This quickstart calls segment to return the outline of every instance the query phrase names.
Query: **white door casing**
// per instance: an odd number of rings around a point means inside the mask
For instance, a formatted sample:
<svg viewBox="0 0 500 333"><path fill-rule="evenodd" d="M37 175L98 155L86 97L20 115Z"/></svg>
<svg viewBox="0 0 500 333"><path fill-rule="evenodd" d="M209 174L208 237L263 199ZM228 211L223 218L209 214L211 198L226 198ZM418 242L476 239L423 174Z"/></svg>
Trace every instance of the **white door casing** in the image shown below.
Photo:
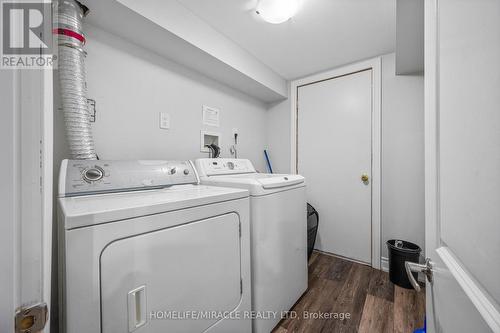
<svg viewBox="0 0 500 333"><path fill-rule="evenodd" d="M371 264L375 269L380 267L380 144L381 61L379 57L291 82L292 105L291 112L292 125L291 136L291 171L303 173L312 189L323 187L321 192L316 198L331 197L333 193L328 193L328 179L325 175L334 176L335 157L331 157L335 150L352 155L352 172L347 166L335 178L336 183L353 182L348 189L351 195L350 206L344 207L352 212L358 212L356 227L366 229L365 237L354 237L357 234L347 232L345 236L349 235L355 238L341 237L343 230L349 229L348 224L339 229L335 224L325 226L333 216L328 205L319 208L321 217L319 239L325 238L320 235L322 231L335 232L336 243L342 240L341 248L349 249L358 247L359 251L348 251L344 253L336 248L323 247L324 242L318 241L320 249ZM314 104L314 99L319 97L314 91L318 88L325 91L333 88L339 92L339 108L348 108L352 110L367 110L362 115L357 115L360 123L353 123L350 117L339 118L346 126L350 120L350 126L354 126L359 133L343 132L342 127L336 128L337 124L332 124L333 115L326 113L326 108L333 107L332 100ZM318 131L328 132L321 136L324 142L314 142L320 136L300 134L302 121L300 111L301 106L303 110L312 108L322 111L325 122L316 125ZM357 145L364 151L356 155L356 149L345 150L340 142L343 134L346 139L352 139L352 148ZM356 96L352 95L351 101L339 89L347 89L359 86L368 88L359 92L352 90ZM311 168L304 167L302 158L311 159L314 155L317 159L311 162ZM367 186L359 180L363 173L367 173L371 180ZM323 184L319 173L311 172L314 168L321 171L324 178ZM335 142L329 148L327 140L331 137ZM342 201L339 192L335 202ZM308 129L310 131L314 124L310 122ZM321 215L321 210L327 214ZM333 223L342 223L340 220ZM316 187L311 181L317 183ZM363 246L368 248L363 251Z"/></svg>
<svg viewBox="0 0 500 333"><path fill-rule="evenodd" d="M427 282L427 323L429 332L500 332L500 204L500 179L497 175L500 163L500 0L463 1L459 0L428 0L425 4L425 163L426 251L433 264L433 283Z"/></svg>
<svg viewBox="0 0 500 333"><path fill-rule="evenodd" d="M10 332L14 331L14 315L21 306L25 307L38 303L45 303L50 307L51 277L52 194L52 70L31 70L2 70L2 89L5 94L2 98L5 108L2 109L2 142L3 148L2 177L6 183L2 185L2 232L0 232L0 243L2 247L2 268L4 272L1 285L5 289L2 293L1 303L0 331ZM47 324L44 332L50 332Z"/></svg>
<svg viewBox="0 0 500 333"><path fill-rule="evenodd" d="M18 188L17 173L18 175L17 167L18 163L15 159L17 152L17 142L16 138L17 134L16 126L17 122L16 101L14 97L14 88L18 73L11 71L2 71L0 74L0 91L2 103L2 112L0 112L0 137L2 144L1 152L4 160L0 165L0 169L3 176L0 180L0 208L2 212L2 217L0 226L0 265L4 271L0 276L0 293L2 296L0 299L0 330L7 332L14 332L14 312L19 296L14 290L16 283L16 277L15 250L16 246L15 237L16 228L18 217L18 210L15 192Z"/></svg>

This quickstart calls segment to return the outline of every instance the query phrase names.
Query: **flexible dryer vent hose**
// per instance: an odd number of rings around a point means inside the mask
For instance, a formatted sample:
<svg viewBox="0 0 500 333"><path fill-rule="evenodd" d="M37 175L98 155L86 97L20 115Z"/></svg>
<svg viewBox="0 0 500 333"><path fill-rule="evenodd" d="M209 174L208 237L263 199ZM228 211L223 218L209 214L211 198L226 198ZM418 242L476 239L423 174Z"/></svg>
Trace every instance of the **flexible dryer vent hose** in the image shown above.
<svg viewBox="0 0 500 333"><path fill-rule="evenodd" d="M58 38L58 65L61 99L69 148L72 159L96 159L96 155L90 120L90 114L87 99L86 74L85 67L85 58L86 54L83 48L85 41L82 24L84 15L86 14L87 9L75 0L61 0L57 3L56 18L57 27L53 30Z"/></svg>

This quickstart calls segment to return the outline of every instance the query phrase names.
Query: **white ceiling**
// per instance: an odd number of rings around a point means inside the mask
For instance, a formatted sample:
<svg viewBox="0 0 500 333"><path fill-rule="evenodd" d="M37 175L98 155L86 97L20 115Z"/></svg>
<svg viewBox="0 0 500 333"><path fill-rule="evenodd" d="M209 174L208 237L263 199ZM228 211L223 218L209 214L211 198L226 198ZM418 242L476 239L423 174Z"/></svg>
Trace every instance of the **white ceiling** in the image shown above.
<svg viewBox="0 0 500 333"><path fill-rule="evenodd" d="M261 20L254 12L257 0L177 0L221 33L227 36L286 79L298 78L359 60L395 51L396 0L301 0L301 7L298 12L290 21L277 25L267 23Z"/></svg>

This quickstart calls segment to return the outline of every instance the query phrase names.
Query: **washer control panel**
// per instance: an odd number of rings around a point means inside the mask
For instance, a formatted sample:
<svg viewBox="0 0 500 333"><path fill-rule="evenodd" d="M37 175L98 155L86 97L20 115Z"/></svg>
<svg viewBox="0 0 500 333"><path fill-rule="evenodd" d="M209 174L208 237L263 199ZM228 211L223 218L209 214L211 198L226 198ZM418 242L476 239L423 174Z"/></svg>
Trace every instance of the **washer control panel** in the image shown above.
<svg viewBox="0 0 500 333"><path fill-rule="evenodd" d="M143 190L166 187L174 185L187 184L198 184L199 180L195 171L192 161L151 161L147 160L131 161L76 160L64 160L61 165L59 181L59 196L64 197L103 193L109 193L136 190Z"/></svg>
<svg viewBox="0 0 500 333"><path fill-rule="evenodd" d="M202 159L197 159L195 163L200 176L206 176L221 175L234 174L255 173L256 171L252 164L249 160L245 159L218 158L215 159L206 158Z"/></svg>

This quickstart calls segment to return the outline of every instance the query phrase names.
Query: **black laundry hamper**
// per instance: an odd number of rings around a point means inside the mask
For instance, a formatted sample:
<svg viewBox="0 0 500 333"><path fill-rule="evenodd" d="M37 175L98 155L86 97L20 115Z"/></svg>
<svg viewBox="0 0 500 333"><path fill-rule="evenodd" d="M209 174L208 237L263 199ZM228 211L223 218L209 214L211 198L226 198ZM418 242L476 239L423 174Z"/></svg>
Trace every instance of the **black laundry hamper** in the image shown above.
<svg viewBox="0 0 500 333"><path fill-rule="evenodd" d="M307 202L307 243L308 259L310 258L314 249L315 242L317 234L319 219L319 215L315 208Z"/></svg>

